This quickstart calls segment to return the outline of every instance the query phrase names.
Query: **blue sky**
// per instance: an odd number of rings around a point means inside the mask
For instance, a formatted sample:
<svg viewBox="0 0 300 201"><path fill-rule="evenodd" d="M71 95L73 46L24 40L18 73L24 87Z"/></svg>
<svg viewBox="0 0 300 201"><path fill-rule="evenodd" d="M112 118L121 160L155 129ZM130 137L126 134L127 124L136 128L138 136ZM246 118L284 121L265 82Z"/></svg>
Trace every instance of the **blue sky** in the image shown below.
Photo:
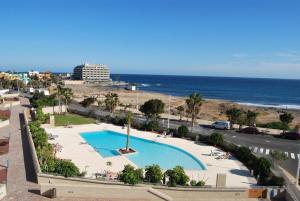
<svg viewBox="0 0 300 201"><path fill-rule="evenodd" d="M22 1L10 0L0 2L0 70L12 69L17 70L24 70L33 69L59 71L71 71L74 66L85 62L92 63L104 63L109 65L113 73L158 74L262 77L295 78L300 79L300 0L180 0L84 0L53 0L49 1L31 0Z"/></svg>

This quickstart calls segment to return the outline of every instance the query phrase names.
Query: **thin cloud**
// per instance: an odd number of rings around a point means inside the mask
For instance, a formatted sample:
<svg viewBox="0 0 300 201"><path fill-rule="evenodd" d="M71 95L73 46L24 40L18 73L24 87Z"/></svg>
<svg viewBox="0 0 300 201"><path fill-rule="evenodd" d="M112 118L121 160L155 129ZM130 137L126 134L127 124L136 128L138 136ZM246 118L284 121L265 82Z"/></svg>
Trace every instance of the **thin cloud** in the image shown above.
<svg viewBox="0 0 300 201"><path fill-rule="evenodd" d="M236 53L232 55L233 57L238 58L245 58L249 56L250 55L248 55L244 53Z"/></svg>
<svg viewBox="0 0 300 201"><path fill-rule="evenodd" d="M300 60L300 52L294 51L288 51L286 52L277 52L273 54L277 57L278 57L286 59L297 60L297 61Z"/></svg>

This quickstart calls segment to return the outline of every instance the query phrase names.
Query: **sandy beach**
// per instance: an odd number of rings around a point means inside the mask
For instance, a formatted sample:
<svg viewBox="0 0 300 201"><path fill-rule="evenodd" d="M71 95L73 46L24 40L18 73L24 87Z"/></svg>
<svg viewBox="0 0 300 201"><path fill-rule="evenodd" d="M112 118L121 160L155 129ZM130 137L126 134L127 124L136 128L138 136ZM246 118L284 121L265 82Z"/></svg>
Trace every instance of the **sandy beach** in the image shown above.
<svg viewBox="0 0 300 201"><path fill-rule="evenodd" d="M132 108L136 108L141 105L147 100L156 98L162 100L166 105L166 111L168 107L170 101L171 110L171 114L178 115L176 108L177 106L184 105L186 97L178 97L174 96L170 97L167 95L158 93L142 91L140 90L134 91L130 91L122 89L116 89L109 87L105 87L82 85L68 85L66 86L73 89L74 95L75 100L80 101L89 96L94 96L98 97L98 100L103 100L106 98L104 96L109 92L113 92L118 94L121 103L125 105L130 104ZM246 111L251 110L255 111L259 114L257 119L257 123L266 123L279 121L280 110L281 112L284 109L242 105L225 100L205 99L201 107L200 115L199 113L198 118L200 119L209 121L222 120L227 120L225 113L227 109L233 107L240 108ZM291 124L292 128L300 124L300 110L294 110L288 109L288 111L292 113L295 118Z"/></svg>
<svg viewBox="0 0 300 201"><path fill-rule="evenodd" d="M115 131L126 135L126 130L121 127L109 124L101 123L101 125L92 124L84 125L75 125L71 128L59 127L49 127L48 125L44 125L47 132L48 132L59 136L54 140L48 141L53 144L57 143L61 145L62 147L61 151L57 153L57 157L71 160L79 167L81 171L87 171L86 178L94 178L96 173L100 173L106 171L110 171L116 173L122 171L125 164L130 164L137 167L133 162L128 159L123 155L104 158L88 144L84 140L80 135L80 133L85 132L107 130ZM192 141L176 138L170 138L159 137L154 133L132 129L132 136L150 140L154 140L158 142L175 146L185 150L201 161L206 166L206 170L188 170L186 171L190 178L198 180L202 179L206 180L206 184L215 186L217 173L224 173L227 177L227 187L248 187L256 184L256 180L252 177L246 167L242 165L239 161L232 157L228 159L216 159L216 157L210 155L211 151L217 151L223 154L225 153L214 147L201 144L196 144ZM112 162L110 166L106 165L108 161Z"/></svg>

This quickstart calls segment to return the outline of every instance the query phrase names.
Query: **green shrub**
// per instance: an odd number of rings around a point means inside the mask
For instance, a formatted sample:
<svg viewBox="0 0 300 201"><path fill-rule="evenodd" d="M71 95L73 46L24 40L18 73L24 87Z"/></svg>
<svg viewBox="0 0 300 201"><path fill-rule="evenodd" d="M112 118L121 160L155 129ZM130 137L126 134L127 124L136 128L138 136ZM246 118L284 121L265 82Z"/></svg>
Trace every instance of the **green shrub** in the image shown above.
<svg viewBox="0 0 300 201"><path fill-rule="evenodd" d="M46 96L42 93L38 93L38 92L33 94L32 98L30 98L30 104L35 108L47 106L53 106L58 105L58 99L57 101L55 96L56 95Z"/></svg>
<svg viewBox="0 0 300 201"><path fill-rule="evenodd" d="M159 128L159 124L157 120L152 120L148 122L146 126L146 129L150 131L158 130Z"/></svg>
<svg viewBox="0 0 300 201"><path fill-rule="evenodd" d="M223 143L224 139L223 134L218 133L214 133L212 134L211 134L209 138L211 143L216 146L217 145L219 145Z"/></svg>
<svg viewBox="0 0 300 201"><path fill-rule="evenodd" d="M267 180L271 173L271 164L270 160L267 159L263 157L261 157L256 160L256 164L254 166L254 174L255 176L259 176L258 183L262 185L267 184L268 184Z"/></svg>
<svg viewBox="0 0 300 201"><path fill-rule="evenodd" d="M165 104L160 100L158 99L152 99L147 101L138 109L146 116L149 118L152 118L157 119L162 112L163 114Z"/></svg>
<svg viewBox="0 0 300 201"><path fill-rule="evenodd" d="M196 186L197 182L196 180L191 180L190 183L191 186Z"/></svg>
<svg viewBox="0 0 300 201"><path fill-rule="evenodd" d="M55 164L55 170L54 172L61 175L65 177L70 177L79 176L80 174L80 172L77 166L72 162L68 160L58 159L56 159Z"/></svg>
<svg viewBox="0 0 300 201"><path fill-rule="evenodd" d="M174 168L166 171L166 177L167 175L169 179L168 184L169 186L173 186L173 187L177 185L187 185L188 180L189 182L189 177L186 175L184 170L183 167L179 166L177 166Z"/></svg>
<svg viewBox="0 0 300 201"><path fill-rule="evenodd" d="M183 125L182 125L177 129L178 137L186 137L189 131L187 126Z"/></svg>
<svg viewBox="0 0 300 201"><path fill-rule="evenodd" d="M273 122L269 123L263 124L258 124L257 127L267 128L274 129L283 130L288 129L290 128L287 128L285 124L281 122Z"/></svg>
<svg viewBox="0 0 300 201"><path fill-rule="evenodd" d="M134 185L142 181L143 176L143 172L142 169L136 169L132 166L130 165L126 165L123 170L119 176L120 181L122 181L126 184L129 184Z"/></svg>
<svg viewBox="0 0 300 201"><path fill-rule="evenodd" d="M201 180L197 182L196 186L205 186L205 181Z"/></svg>
<svg viewBox="0 0 300 201"><path fill-rule="evenodd" d="M153 183L160 183L163 177L163 174L161 169L159 165L150 165L152 166L147 166L145 170L145 177L146 181Z"/></svg>
<svg viewBox="0 0 300 201"><path fill-rule="evenodd" d="M284 179L283 177L279 177L274 175L272 176L268 179L268 180L266 184L263 185L270 186L277 186L282 187L285 183Z"/></svg>
<svg viewBox="0 0 300 201"><path fill-rule="evenodd" d="M256 162L256 156L254 156L249 148L243 146L241 147L237 147L235 151L234 152L235 155L237 159L241 161L241 162L245 164L245 166L249 168L249 169L253 169Z"/></svg>

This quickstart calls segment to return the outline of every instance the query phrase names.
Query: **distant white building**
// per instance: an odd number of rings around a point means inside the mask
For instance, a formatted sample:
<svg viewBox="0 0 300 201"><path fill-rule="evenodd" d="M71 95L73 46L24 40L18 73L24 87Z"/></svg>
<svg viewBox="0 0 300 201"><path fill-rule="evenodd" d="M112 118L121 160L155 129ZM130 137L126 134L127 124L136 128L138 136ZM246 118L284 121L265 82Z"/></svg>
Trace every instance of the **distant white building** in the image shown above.
<svg viewBox="0 0 300 201"><path fill-rule="evenodd" d="M136 86L134 85L128 85L127 84L126 89L132 91L136 91Z"/></svg>
<svg viewBox="0 0 300 201"><path fill-rule="evenodd" d="M111 81L110 76L110 72L108 66L104 64L84 64L82 65L76 66L74 69L73 78L76 80L83 80L87 82L98 82Z"/></svg>
<svg viewBox="0 0 300 201"><path fill-rule="evenodd" d="M28 71L28 76L31 77L38 75L39 75L39 71L38 71L30 70L32 71Z"/></svg>
<svg viewBox="0 0 300 201"><path fill-rule="evenodd" d="M50 94L49 90L47 89L40 88L42 89L38 89L36 90L40 93L42 93L46 96L49 96Z"/></svg>

